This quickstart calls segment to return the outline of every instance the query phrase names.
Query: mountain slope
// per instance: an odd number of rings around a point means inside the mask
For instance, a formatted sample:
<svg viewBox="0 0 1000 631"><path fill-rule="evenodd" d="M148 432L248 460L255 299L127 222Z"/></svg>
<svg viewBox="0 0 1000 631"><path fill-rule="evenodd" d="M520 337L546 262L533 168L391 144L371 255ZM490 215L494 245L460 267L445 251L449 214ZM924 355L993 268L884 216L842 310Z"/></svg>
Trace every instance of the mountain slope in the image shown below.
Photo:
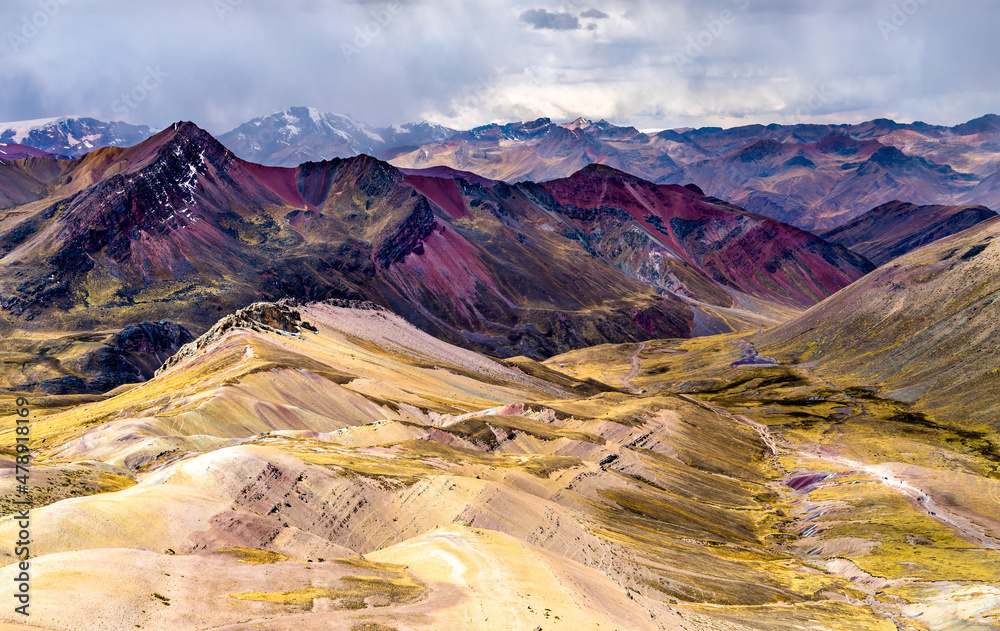
<svg viewBox="0 0 1000 631"><path fill-rule="evenodd" d="M733 417L658 390L634 397L593 381L577 380L548 369L559 385L433 338L372 305L259 304L223 319L149 382L100 401L60 412L47 410L31 430L39 449L31 479L71 482L39 488L32 511L32 568L40 578L32 583L32 623L53 629L225 627L252 621L272 629L371 628L451 629L578 628L624 628L657 631L725 628L748 631L765 619L769 629L792 631L811 621L835 631L892 628L864 600L867 593L840 576L811 567L798 553L774 543L782 533L784 488L774 455L758 430ZM0 536L10 536L18 521L10 514L0 518ZM4 580L12 580L11 550L2 550ZM56 596L70 588L89 596L67 601ZM97 615L96 601L116 612L112 620ZM7 439L13 425L4 419L0 437ZM101 577L80 584L79 575Z"/></svg>
<svg viewBox="0 0 1000 631"><path fill-rule="evenodd" d="M982 204L992 208L1000 207L1000 170L989 174L978 183L975 188L968 192L961 200L966 203L971 203Z"/></svg>
<svg viewBox="0 0 1000 631"><path fill-rule="evenodd" d="M7 160L18 160L23 158L34 157L67 158L69 156L59 156L30 146L13 143L4 143L0 142L0 159Z"/></svg>
<svg viewBox="0 0 1000 631"><path fill-rule="evenodd" d="M824 240L843 245L864 256L877 265L881 265L901 255L931 242L962 231L997 215L997 213L983 206L923 206L897 201L893 201L882 205L836 228L818 233Z"/></svg>
<svg viewBox="0 0 1000 631"><path fill-rule="evenodd" d="M815 362L831 373L854 383L873 385L894 398L914 402L917 410L925 411L944 421L968 427L985 426L996 432L999 426L991 402L1000 399L1000 382L996 368L1000 351L995 330L1000 319L1000 250L995 242L1000 234L1000 220L994 218L953 236L935 242L901 256L784 325L758 336L761 352L788 361Z"/></svg>
<svg viewBox="0 0 1000 631"><path fill-rule="evenodd" d="M182 345L192 340L191 334L184 327L166 320L130 324L120 329L96 327L83 331L31 331L9 330L0 342L0 356L8 363L16 363L17 369L0 372L0 387L7 391L31 391L42 395L93 394L106 392L120 386L148 380L165 360L177 352Z"/></svg>
<svg viewBox="0 0 1000 631"><path fill-rule="evenodd" d="M12 162L6 162L0 163L0 209L6 209L37 201L45 197L47 191L46 176L35 172L32 158L28 158ZM55 167L55 160L46 160L50 166ZM6 216L5 220L11 220L11 216Z"/></svg>

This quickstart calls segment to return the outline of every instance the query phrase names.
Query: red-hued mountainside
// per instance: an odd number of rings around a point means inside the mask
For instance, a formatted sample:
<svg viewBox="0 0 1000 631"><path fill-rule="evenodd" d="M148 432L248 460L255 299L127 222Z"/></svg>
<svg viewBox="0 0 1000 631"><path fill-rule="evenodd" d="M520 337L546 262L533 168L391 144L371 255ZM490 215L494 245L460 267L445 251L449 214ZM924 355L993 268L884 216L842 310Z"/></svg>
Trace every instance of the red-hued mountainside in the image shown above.
<svg viewBox="0 0 1000 631"><path fill-rule="evenodd" d="M644 277L649 282L692 297L710 292L698 290L698 282L691 280L689 288L682 279L693 269L727 292L734 290L769 302L805 308L834 293L873 268L868 261L807 232L706 196L693 189L674 185L657 185L603 166L593 165L566 179L547 182L538 186L556 200L562 213L572 220L573 227L586 234L588 243L617 266ZM630 246L638 233L650 237L645 251Z"/></svg>
<svg viewBox="0 0 1000 631"><path fill-rule="evenodd" d="M0 182L7 206L0 217L0 294L6 329L43 331L106 328L167 318L198 332L219 316L261 299L368 299L388 307L435 336L498 355L542 356L597 343L673 337L758 325L824 298L872 268L865 259L806 233L677 186L660 187L607 168L591 168L566 180L544 184L469 183L450 172L444 177L409 174L368 156L283 168L265 167L240 160L208 134L191 123L179 123L132 148L103 148L70 162L37 157L0 165ZM53 366L49 357L31 378L38 382L73 370Z"/></svg>
<svg viewBox="0 0 1000 631"><path fill-rule="evenodd" d="M996 172L1000 171L1000 117L990 115L953 128L920 123L902 124L883 118L855 125L753 125L729 129L707 128L644 133L631 128L579 120L559 125L548 119L503 125L487 125L394 157L392 163L403 168L446 166L505 181L542 180L564 178L591 163L604 164L657 183L694 183L710 195L735 203L745 208L810 230L834 227L894 198L918 204L997 204Z"/></svg>
<svg viewBox="0 0 1000 631"><path fill-rule="evenodd" d="M920 206L896 200L880 206L836 228L819 233L824 240L843 245L864 256L877 265L881 265L916 248L967 229L998 215L984 206Z"/></svg>
<svg viewBox="0 0 1000 631"><path fill-rule="evenodd" d="M23 158L32 157L67 158L69 156L63 156L50 153L46 151L29 146L15 143L6 143L0 142L0 159L5 160L18 160Z"/></svg>

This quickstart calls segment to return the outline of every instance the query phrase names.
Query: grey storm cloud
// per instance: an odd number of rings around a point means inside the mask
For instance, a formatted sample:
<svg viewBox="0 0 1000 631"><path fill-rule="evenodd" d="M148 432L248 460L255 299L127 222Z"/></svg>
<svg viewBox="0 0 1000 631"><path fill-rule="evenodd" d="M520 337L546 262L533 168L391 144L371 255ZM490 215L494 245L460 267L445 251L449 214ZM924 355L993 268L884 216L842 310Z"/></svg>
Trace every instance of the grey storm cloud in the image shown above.
<svg viewBox="0 0 1000 631"><path fill-rule="evenodd" d="M531 26L536 29L567 30L575 30L581 28L580 22L578 18L568 13L562 13L550 12L544 9L531 9L520 14L520 19Z"/></svg>
<svg viewBox="0 0 1000 631"><path fill-rule="evenodd" d="M345 114L377 126L425 119L455 127L546 117L568 120L581 115L647 129L780 122L856 122L879 117L953 124L1000 110L1000 64L995 63L995 25L1000 24L1000 4L992 0L839 0L835 3L794 0L445 0L174 0L159 3L117 0L2 0L0 8L0 122L77 115L164 127L178 120L191 120L214 133L223 133L252 118L299 105Z"/></svg>

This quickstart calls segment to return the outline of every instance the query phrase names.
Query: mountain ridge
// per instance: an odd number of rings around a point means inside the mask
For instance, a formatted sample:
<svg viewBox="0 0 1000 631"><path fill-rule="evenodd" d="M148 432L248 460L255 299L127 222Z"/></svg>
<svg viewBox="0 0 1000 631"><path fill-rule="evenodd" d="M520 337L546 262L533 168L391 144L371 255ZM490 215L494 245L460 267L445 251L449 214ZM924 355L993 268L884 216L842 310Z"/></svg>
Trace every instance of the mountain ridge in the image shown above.
<svg viewBox="0 0 1000 631"><path fill-rule="evenodd" d="M603 163L657 183L693 183L714 196L806 229L829 228L897 197L921 204L992 204L994 193L984 180L1000 168L999 134L988 117L953 127L897 123L883 118L854 125L842 124L752 125L727 129L713 127L645 133L630 128L596 127L575 122L558 124L546 118L526 122L488 125L455 135L391 160L402 168L447 167L474 172L486 178L509 181L560 179L592 163Z"/></svg>
<svg viewBox="0 0 1000 631"><path fill-rule="evenodd" d="M80 117L69 116L55 118L0 123L0 142L24 144L56 155L79 156L93 150L108 146L126 146L138 143L152 135L153 131L147 125L134 125L120 121L105 122L89 117Z"/></svg>
<svg viewBox="0 0 1000 631"><path fill-rule="evenodd" d="M593 163L602 163L657 183L693 183L713 196L809 230L828 229L896 198L922 205L997 205L996 173L1000 172L1000 134L994 114L949 127L878 119L856 124L750 125L725 129L717 127L641 132L633 127L583 119L560 123L544 118L528 121L489 124L463 131L422 123L376 128L342 115L322 113L313 108L294 107L249 121L218 137L239 156L254 163L292 167L307 162L369 153L405 169L444 167L472 173L492 181L539 181L564 178ZM0 142L25 137L24 143L56 154L81 155L87 147L59 125L123 126L82 118L27 121L34 124L0 131ZM79 131L91 148L101 144L130 144L104 130L103 135ZM35 141L27 137L29 128L37 128ZM147 127L137 138L153 135Z"/></svg>
<svg viewBox="0 0 1000 631"><path fill-rule="evenodd" d="M220 141L245 160L272 166L294 167L306 162L351 157L362 154L379 155L410 151L417 146L449 136L455 131L426 122L375 128L341 114L323 113L311 107L293 107L286 110L255 118L218 137Z"/></svg>
<svg viewBox="0 0 1000 631"><path fill-rule="evenodd" d="M964 230L996 216L996 212L984 206L919 206L894 200L874 209L840 226L818 233L825 240L843 245L863 255L877 265L882 265L893 259L919 247Z"/></svg>
<svg viewBox="0 0 1000 631"><path fill-rule="evenodd" d="M0 183L9 175L11 191L24 197L0 218L0 244L5 244L0 272L0 304L17 326L40 330L55 323L71 329L95 320L108 328L170 317L197 334L221 314L260 300L368 299L386 306L439 337L499 356L524 355L540 359L559 351L607 341L631 341L760 326L811 304L866 273L871 266L861 257L802 232L678 186L662 187L605 167L592 167L566 182L514 185L465 181L457 173L409 174L369 156L306 163L293 169L246 163L194 123L180 121L132 148L102 148L72 161L33 158L0 165ZM577 197L604 185L614 192L615 202L588 209ZM686 238L676 240L671 223L683 211ZM615 246L610 235L628 235L629 246ZM767 247L762 239L770 233L783 236ZM716 226L703 234L696 230L707 221ZM47 376L40 363L37 383Z"/></svg>

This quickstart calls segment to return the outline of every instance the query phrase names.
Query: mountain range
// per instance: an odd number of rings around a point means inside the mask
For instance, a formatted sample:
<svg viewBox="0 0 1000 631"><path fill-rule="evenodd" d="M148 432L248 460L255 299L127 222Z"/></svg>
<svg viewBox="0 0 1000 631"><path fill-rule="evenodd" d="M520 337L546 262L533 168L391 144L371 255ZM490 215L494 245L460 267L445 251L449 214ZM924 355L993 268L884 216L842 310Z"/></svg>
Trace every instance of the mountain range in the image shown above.
<svg viewBox="0 0 1000 631"><path fill-rule="evenodd" d="M440 141L452 135L454 130L426 122L379 128L375 128L342 115L320 112L313 108L293 107L287 110L256 118L218 137L221 142L243 159L271 166L296 167L305 162L351 157L363 154L374 156L407 152L425 144Z"/></svg>
<svg viewBox="0 0 1000 631"><path fill-rule="evenodd" d="M376 128L342 115L326 113L307 107L294 107L243 123L218 138L241 159L269 166L295 167L305 163L370 154L405 170L443 167L509 183L562 179L596 162L659 184L695 184L709 195L808 230L829 230L887 202L899 200L920 205L981 205L1000 208L1000 117L992 114L952 127L915 122L907 125L883 118L852 125L801 124L667 130L655 133L583 119L561 124L545 118L527 122L492 124L461 132L426 122ZM95 147L133 145L152 134L147 127L69 118L0 125L0 141L24 144L56 154L78 156Z"/></svg>
<svg viewBox="0 0 1000 631"><path fill-rule="evenodd" d="M153 132L148 126L128 124L120 121L106 122L87 117L63 117L4 123L0 123L0 143L9 143L25 145L59 156L79 156L96 149L112 146L124 147L134 145L149 137Z"/></svg>
<svg viewBox="0 0 1000 631"><path fill-rule="evenodd" d="M656 185L607 167L591 166L566 179L542 183L469 182L453 174L406 173L368 156L304 164L296 168L265 167L240 160L205 131L190 123L179 123L133 147L100 149L77 159L30 158L0 164L0 190L8 208L0 224L0 302L6 318L8 352L32 354L33 344L12 331L65 332L98 326L108 330L165 319L200 333L221 315L257 300L367 299L389 307L439 338L500 356L527 355L538 359L586 345L737 330L775 322L832 294L874 268L865 258L806 232L703 195L697 188ZM63 365L47 351L21 368L27 383L87 377L77 354Z"/></svg>
<svg viewBox="0 0 1000 631"><path fill-rule="evenodd" d="M305 162L357 156L363 154L375 156L406 153L424 144L439 141L452 135L455 131L435 124L424 122L376 128L340 114L322 113L309 107L292 107L286 110L255 118L220 136L221 141L243 159L265 165L295 167ZM105 122L86 117L62 117L56 118L0 123L0 142L11 146L9 157L0 152L0 159L14 159L27 156L26 149L16 149L15 144L64 157L77 157L96 149L113 146L124 147L137 144L153 135L155 131L144 125L133 125L119 121Z"/></svg>
<svg viewBox="0 0 1000 631"><path fill-rule="evenodd" d="M441 165L510 181L560 178L596 161L659 183L694 183L707 193L754 211L810 230L834 227L894 198L918 204L996 204L996 187L990 184L1000 167L1000 117L990 115L952 128L919 123L899 124L884 118L856 125L755 125L728 129L708 128L645 133L629 127L579 120L560 125L544 118L531 122L484 126L423 147L391 161L398 166L412 168Z"/></svg>
<svg viewBox="0 0 1000 631"><path fill-rule="evenodd" d="M0 545L0 581L31 587L31 625L9 608L0 611L0 625L13 631L102 629L461 630L828 631L946 631L996 628L1000 605L999 303L1000 217L983 205L921 203L921 192L990 192L992 118L952 128L884 123L797 129L793 140L782 127L667 131L657 136L588 121L491 126L422 145L467 162L399 167L367 153L272 167L247 160L192 122L179 122L128 146L106 146L74 155L7 143L0 173L0 540L13 544L30 527L30 558ZM716 191L744 180L763 191L779 180L824 200L806 212L812 232L722 198ZM290 135L259 150L281 153L308 136L318 150L376 140L359 125L354 141L335 131L350 123L306 110L267 120ZM840 221L893 190L907 193ZM635 173L663 167L662 178Z"/></svg>

